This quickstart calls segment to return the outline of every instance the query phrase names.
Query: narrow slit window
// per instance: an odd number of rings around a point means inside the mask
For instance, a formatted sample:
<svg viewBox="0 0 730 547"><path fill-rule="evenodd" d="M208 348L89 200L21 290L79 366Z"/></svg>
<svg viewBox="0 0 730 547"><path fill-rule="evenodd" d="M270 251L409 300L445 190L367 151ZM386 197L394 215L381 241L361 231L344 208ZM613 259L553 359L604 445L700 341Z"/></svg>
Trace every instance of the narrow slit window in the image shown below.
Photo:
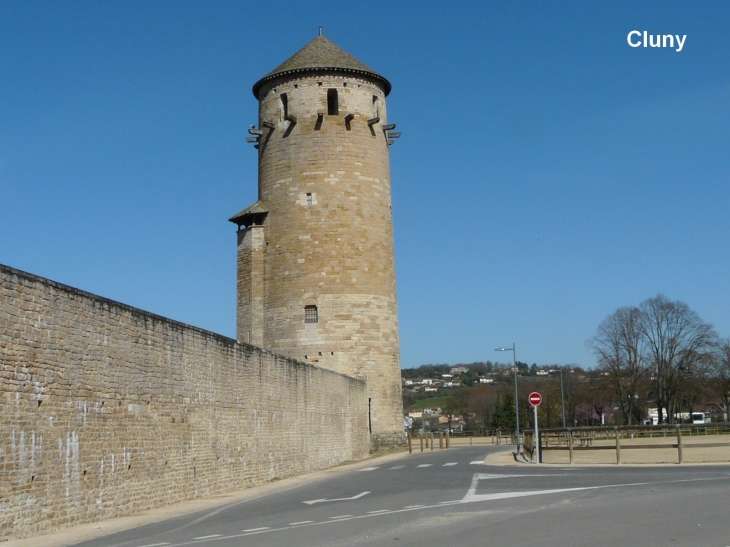
<svg viewBox="0 0 730 547"><path fill-rule="evenodd" d="M372 98L373 106L373 117L378 119L379 115L378 102L378 97L374 94Z"/></svg>
<svg viewBox="0 0 730 547"><path fill-rule="evenodd" d="M316 305L306 305L305 308L305 323L318 323L318 310Z"/></svg>
<svg viewBox="0 0 730 547"><path fill-rule="evenodd" d="M285 119L287 118L289 114L288 109L288 98L286 93L282 93L280 96L282 106L283 118Z"/></svg>
<svg viewBox="0 0 730 547"><path fill-rule="evenodd" d="M307 193L306 196L306 202L307 206L311 206L313 204L313 200L312 193Z"/></svg>
<svg viewBox="0 0 730 547"><path fill-rule="evenodd" d="M337 115L339 112L338 97L338 93L336 89L327 89L327 95L328 115Z"/></svg>

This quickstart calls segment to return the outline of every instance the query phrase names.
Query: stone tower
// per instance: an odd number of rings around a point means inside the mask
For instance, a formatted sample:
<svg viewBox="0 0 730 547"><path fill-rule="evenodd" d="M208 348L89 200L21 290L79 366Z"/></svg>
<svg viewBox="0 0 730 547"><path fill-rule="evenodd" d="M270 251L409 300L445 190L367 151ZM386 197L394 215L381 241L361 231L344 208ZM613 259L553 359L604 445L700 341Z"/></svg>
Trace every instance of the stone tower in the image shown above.
<svg viewBox="0 0 730 547"><path fill-rule="evenodd" d="M389 164L389 146L399 134L389 132L396 126L388 124L385 99L392 87L387 80L321 35L253 85L253 92L259 102L259 125L249 130L258 152L258 201L229 219L238 225L238 268L237 339L303 361L366 380L368 388L371 444L378 447L404 443Z"/></svg>

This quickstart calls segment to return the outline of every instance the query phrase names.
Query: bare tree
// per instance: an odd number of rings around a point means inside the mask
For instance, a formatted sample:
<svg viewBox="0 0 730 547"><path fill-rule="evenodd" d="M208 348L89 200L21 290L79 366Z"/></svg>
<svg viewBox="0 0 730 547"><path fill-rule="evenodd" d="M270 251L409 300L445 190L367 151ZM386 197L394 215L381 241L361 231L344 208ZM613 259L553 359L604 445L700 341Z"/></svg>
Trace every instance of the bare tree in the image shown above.
<svg viewBox="0 0 730 547"><path fill-rule="evenodd" d="M477 429L488 430L492 421L499 399L497 390L491 386L480 386L473 389L469 396L468 405L468 412L470 417L473 416Z"/></svg>
<svg viewBox="0 0 730 547"><path fill-rule="evenodd" d="M723 404L724 421L730 421L730 340L725 340L717 346L718 348L709 364L708 371L708 375L710 382L710 389L722 400Z"/></svg>
<svg viewBox="0 0 730 547"><path fill-rule="evenodd" d="M678 391L682 382L692 377L711 353L717 337L711 325L703 322L698 315L682 302L672 302L661 294L644 302L639 306L640 314L639 327L646 349L649 366L656 378L657 412L661 424L664 410L670 423L674 421Z"/></svg>
<svg viewBox="0 0 730 547"><path fill-rule="evenodd" d="M622 307L607 317L599 326L596 335L588 342L598 359L599 370L607 379L616 402L629 425L640 420L641 409L637 407L641 398L640 391L643 384L642 379L648 371L645 350L645 343L642 310L634 307Z"/></svg>
<svg viewBox="0 0 730 547"><path fill-rule="evenodd" d="M613 390L613 384L610 376L605 376L605 372L598 371L597 376L595 374L588 378L586 393L586 402L591 405L599 423L593 425L605 425L605 416L610 407L612 400L611 394Z"/></svg>

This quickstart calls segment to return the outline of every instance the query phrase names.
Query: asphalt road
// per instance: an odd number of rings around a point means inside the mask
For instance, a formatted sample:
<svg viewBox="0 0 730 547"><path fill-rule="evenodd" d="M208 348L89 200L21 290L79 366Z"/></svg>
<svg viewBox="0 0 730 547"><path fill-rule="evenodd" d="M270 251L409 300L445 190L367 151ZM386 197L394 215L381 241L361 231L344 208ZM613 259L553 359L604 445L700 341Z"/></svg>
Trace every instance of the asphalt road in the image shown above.
<svg viewBox="0 0 730 547"><path fill-rule="evenodd" d="M176 547L181 546L238 547L441 546L538 546L542 547L645 546L730 547L730 466L563 467L530 465L510 466L489 466L482 463L488 453L505 447L467 447L412 455L396 461L368 467L281 492L137 528L78 544L84 547Z"/></svg>

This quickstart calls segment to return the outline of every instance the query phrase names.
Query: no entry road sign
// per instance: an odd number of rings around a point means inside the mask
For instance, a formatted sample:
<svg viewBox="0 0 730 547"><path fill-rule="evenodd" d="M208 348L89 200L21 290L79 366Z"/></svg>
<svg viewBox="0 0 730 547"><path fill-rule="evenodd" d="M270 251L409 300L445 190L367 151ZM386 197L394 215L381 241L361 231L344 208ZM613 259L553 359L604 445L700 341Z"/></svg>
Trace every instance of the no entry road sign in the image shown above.
<svg viewBox="0 0 730 547"><path fill-rule="evenodd" d="M532 392L529 396L529 401L531 405L536 406L540 405L542 401L542 398L540 394L536 392Z"/></svg>

